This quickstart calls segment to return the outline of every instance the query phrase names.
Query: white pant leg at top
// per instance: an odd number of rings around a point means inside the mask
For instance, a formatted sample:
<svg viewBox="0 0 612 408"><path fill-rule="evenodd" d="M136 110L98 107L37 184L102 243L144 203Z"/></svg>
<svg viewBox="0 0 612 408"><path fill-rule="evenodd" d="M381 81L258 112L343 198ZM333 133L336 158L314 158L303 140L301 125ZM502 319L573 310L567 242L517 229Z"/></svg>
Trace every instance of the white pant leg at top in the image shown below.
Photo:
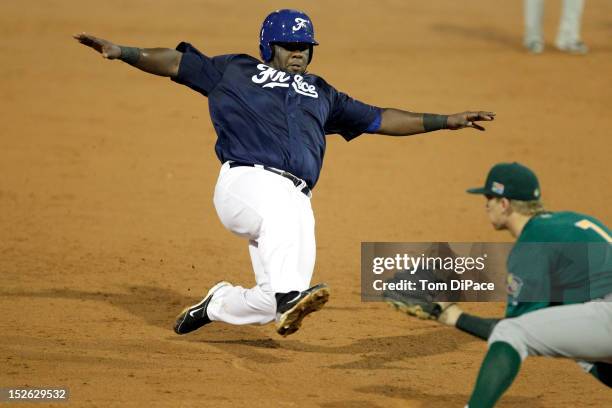
<svg viewBox="0 0 612 408"><path fill-rule="evenodd" d="M556 306L531 312L515 318L504 319L497 324L488 340L489 345L497 341L507 342L514 347L523 359L530 355L572 358L576 360L612 362L612 298L610 294L605 301L594 301L582 304Z"/></svg>
<svg viewBox="0 0 612 408"><path fill-rule="evenodd" d="M580 34L582 14L584 6L584 0L563 0L562 12L556 41L556 45L559 47L580 41Z"/></svg>
<svg viewBox="0 0 612 408"><path fill-rule="evenodd" d="M284 293L296 290L300 291L308 289L314 268L316 245L315 246L314 221L310 199L296 188L290 180L263 169L245 166L232 168L226 162L221 169L215 190L214 203L219 217L224 226L234 233L249 240L249 248L257 285L249 290L239 286L223 287L216 293L208 308L208 314L211 320L226 322L232 324L264 324L274 320L276 311L275 293Z"/></svg>
<svg viewBox="0 0 612 408"><path fill-rule="evenodd" d="M544 0L524 0L525 33L524 40L524 45L527 45L532 42L543 42L542 23L544 8Z"/></svg>

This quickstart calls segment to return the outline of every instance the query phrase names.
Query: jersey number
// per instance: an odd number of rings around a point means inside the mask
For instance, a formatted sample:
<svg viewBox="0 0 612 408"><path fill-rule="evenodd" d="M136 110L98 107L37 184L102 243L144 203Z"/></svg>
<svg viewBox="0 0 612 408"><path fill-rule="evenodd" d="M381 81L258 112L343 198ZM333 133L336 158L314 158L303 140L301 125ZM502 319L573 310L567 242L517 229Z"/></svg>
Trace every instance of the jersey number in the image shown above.
<svg viewBox="0 0 612 408"><path fill-rule="evenodd" d="M584 230L591 229L597 233L599 235L606 241L609 243L612 243L612 237L605 231L600 227L592 222L586 219L584 219L575 223L575 227L576 226Z"/></svg>

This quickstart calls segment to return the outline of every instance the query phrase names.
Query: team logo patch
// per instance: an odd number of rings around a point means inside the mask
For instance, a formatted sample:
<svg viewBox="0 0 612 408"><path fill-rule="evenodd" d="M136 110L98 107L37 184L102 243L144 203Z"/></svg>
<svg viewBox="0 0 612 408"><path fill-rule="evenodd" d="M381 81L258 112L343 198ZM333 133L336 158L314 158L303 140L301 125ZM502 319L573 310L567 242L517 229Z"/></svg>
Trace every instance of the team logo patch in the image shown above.
<svg viewBox="0 0 612 408"><path fill-rule="evenodd" d="M502 194L504 193L505 186L502 184L498 182L493 182L492 185L491 190L496 193L501 195Z"/></svg>
<svg viewBox="0 0 612 408"><path fill-rule="evenodd" d="M523 286L523 281L518 277L512 274L508 274L507 281L507 285L506 287L508 295L513 296L511 297L517 298L519 295Z"/></svg>
<svg viewBox="0 0 612 408"><path fill-rule="evenodd" d="M309 21L305 19L301 18L295 18L295 21L296 25L292 26L292 31L294 32L298 31L303 28L306 28L309 23Z"/></svg>
<svg viewBox="0 0 612 408"><path fill-rule="evenodd" d="M282 87L287 88L291 86L297 93L314 98L318 98L318 93L315 86L307 83L301 75L297 75L292 76L282 71L275 69L264 64L258 64L256 68L262 72L251 77L252 82L259 84L264 88L269 88Z"/></svg>

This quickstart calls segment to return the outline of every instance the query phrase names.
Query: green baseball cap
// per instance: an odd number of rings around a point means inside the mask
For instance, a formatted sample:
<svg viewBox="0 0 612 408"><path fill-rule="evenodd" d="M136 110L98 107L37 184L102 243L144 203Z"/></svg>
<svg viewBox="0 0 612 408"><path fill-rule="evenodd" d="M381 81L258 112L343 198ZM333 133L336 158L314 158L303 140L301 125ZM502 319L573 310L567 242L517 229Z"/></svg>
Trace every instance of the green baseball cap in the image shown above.
<svg viewBox="0 0 612 408"><path fill-rule="evenodd" d="M468 189L467 193L488 195L498 197L503 197L516 200L529 201L540 199L541 194L538 180L534 172L525 166L516 162L511 163L499 163L492 167L487 176L484 187Z"/></svg>

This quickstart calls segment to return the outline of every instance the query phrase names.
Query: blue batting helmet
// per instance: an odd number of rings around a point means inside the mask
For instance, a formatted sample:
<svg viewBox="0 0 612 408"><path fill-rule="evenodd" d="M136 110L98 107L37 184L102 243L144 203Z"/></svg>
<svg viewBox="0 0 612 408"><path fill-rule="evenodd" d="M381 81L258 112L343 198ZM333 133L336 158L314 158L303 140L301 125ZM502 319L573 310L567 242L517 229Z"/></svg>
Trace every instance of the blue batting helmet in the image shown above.
<svg viewBox="0 0 612 408"><path fill-rule="evenodd" d="M314 31L311 19L304 13L300 11L291 9L281 9L273 12L267 16L262 25L260 36L260 51L262 59L268 63L273 57L273 51L272 44L277 42L292 43L307 43L312 45L310 46L318 45L314 38ZM310 59L312 59L312 48L311 50Z"/></svg>

